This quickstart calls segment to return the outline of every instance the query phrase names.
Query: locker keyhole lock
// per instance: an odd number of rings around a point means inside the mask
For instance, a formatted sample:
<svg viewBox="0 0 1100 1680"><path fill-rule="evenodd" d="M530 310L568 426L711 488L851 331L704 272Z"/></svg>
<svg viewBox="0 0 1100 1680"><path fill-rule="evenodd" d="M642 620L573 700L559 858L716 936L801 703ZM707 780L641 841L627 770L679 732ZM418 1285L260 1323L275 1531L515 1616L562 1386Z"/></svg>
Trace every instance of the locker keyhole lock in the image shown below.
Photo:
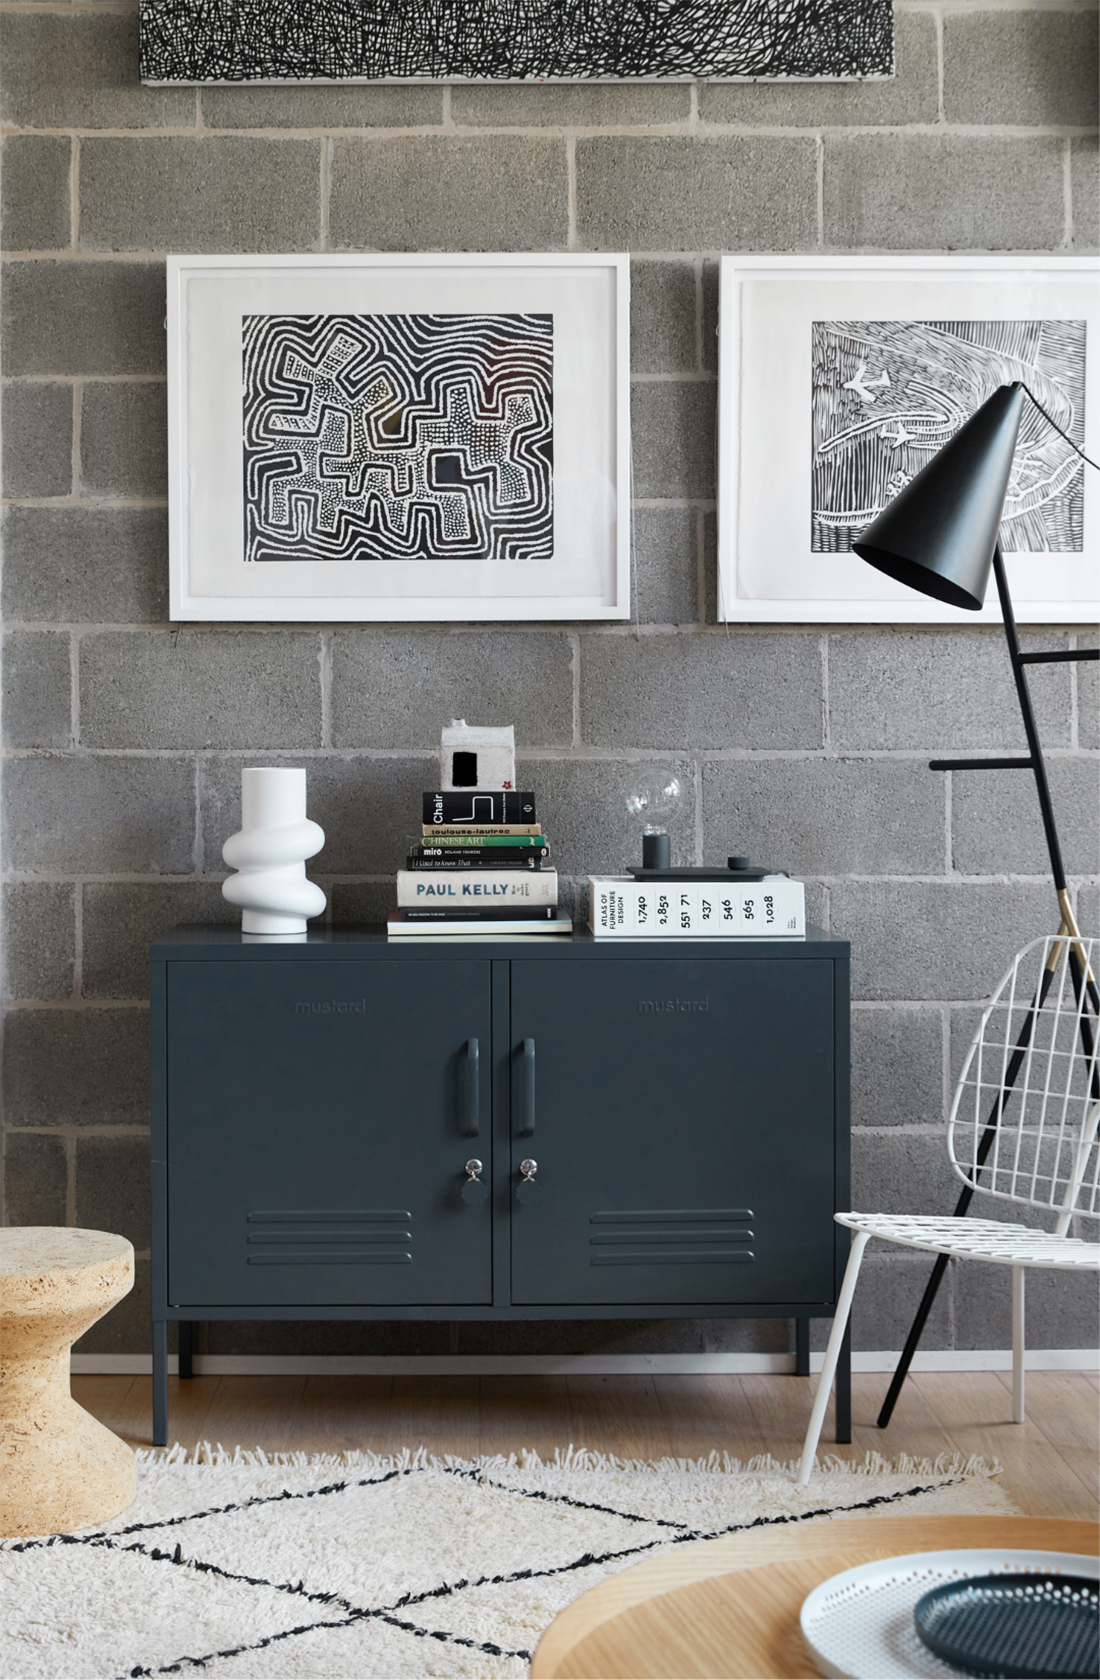
<svg viewBox="0 0 1100 1680"><path fill-rule="evenodd" d="M464 1164L467 1177L461 1191L462 1200L468 1205L476 1205L484 1203L488 1196L488 1188L481 1182L480 1175L483 1170L483 1162L476 1158L471 1158Z"/></svg>
<svg viewBox="0 0 1100 1680"><path fill-rule="evenodd" d="M521 1180L516 1190L516 1197L521 1204L529 1205L537 1201L541 1195L542 1187L535 1181L535 1175L538 1169L536 1160L526 1157L520 1164Z"/></svg>

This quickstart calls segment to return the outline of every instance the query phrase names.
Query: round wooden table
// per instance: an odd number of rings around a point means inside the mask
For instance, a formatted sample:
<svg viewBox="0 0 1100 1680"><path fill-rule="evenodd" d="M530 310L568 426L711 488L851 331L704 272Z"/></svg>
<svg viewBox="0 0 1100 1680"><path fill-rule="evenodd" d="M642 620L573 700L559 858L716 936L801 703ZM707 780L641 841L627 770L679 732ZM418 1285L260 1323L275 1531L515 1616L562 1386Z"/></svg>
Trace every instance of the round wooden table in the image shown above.
<svg viewBox="0 0 1100 1680"><path fill-rule="evenodd" d="M683 1677L707 1677L711 1680L815 1679L818 1673L800 1632L799 1611L808 1592L832 1575L875 1559L923 1551L993 1547L1097 1554L1099 1529L1091 1523L1048 1519L992 1517L894 1517L872 1516L760 1529L685 1547L637 1565L594 1587L556 1617L539 1642L530 1671L534 1680L679 1680Z"/></svg>

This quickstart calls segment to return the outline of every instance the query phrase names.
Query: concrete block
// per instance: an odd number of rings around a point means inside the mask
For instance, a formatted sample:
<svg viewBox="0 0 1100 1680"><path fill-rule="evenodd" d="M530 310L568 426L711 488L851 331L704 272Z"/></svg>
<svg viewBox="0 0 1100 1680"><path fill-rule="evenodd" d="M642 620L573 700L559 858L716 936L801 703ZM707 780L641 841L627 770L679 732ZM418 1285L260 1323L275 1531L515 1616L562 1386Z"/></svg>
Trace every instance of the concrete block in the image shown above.
<svg viewBox="0 0 1100 1680"><path fill-rule="evenodd" d="M226 901L217 882L195 882L86 882L83 888L83 931L82 990L85 998L146 1000L149 993L149 943L180 923L240 923L240 912Z"/></svg>
<svg viewBox="0 0 1100 1680"><path fill-rule="evenodd" d="M130 1292L73 1345L74 1351L81 1353L150 1353L152 1344L151 1325L151 1282L149 1261L143 1258L135 1262L134 1284ZM175 1347L175 1328L169 1325L169 1345Z"/></svg>
<svg viewBox="0 0 1100 1680"><path fill-rule="evenodd" d="M451 96L452 121L461 126L530 128L538 126L597 128L685 123L690 115L690 88L688 84L657 83L593 83L589 84L453 85Z"/></svg>
<svg viewBox="0 0 1100 1680"><path fill-rule="evenodd" d="M524 137L448 138L338 139L333 144L330 237L333 249L521 251L565 249L568 235L568 187L565 143L559 138Z"/></svg>
<svg viewBox="0 0 1100 1680"><path fill-rule="evenodd" d="M831 741L839 749L917 749L935 756L950 751L1026 752L1026 742L1003 633L999 629L975 630L945 626L925 629L845 631L829 635L829 692ZM1070 745L1071 679L1067 665L1030 667L1028 677L1038 726L1046 748ZM1063 647L1065 639L1046 634L1020 636L1023 649Z"/></svg>
<svg viewBox="0 0 1100 1680"><path fill-rule="evenodd" d="M1064 236L1063 141L1052 137L1020 138L923 134L825 137L824 182L824 225L826 246L835 248L1037 250L1060 247Z"/></svg>
<svg viewBox="0 0 1100 1680"><path fill-rule="evenodd" d="M1086 662L1076 664L1078 741L1080 746L1087 749L1095 749L1100 746L1100 662ZM1096 648L1100 642L1095 632L1078 632L1076 645L1081 648Z"/></svg>
<svg viewBox="0 0 1100 1680"><path fill-rule="evenodd" d="M326 835L325 848L307 865L310 876L390 874L403 866L412 836L420 837L422 792L438 774L438 752L418 758L376 760L332 757L307 759L307 814L321 825ZM205 852L204 867L207 873L225 874L220 848L226 838L240 828L240 772L242 764L302 764L302 758L257 754L247 760L214 758L202 764L200 793ZM389 883L389 907L394 905L394 885Z"/></svg>
<svg viewBox="0 0 1100 1680"><path fill-rule="evenodd" d="M881 1134L863 1128L852 1133L852 1205L856 1210L900 1214L945 1214L954 1206L961 1186L949 1164L941 1128L918 1132L900 1128Z"/></svg>
<svg viewBox="0 0 1100 1680"><path fill-rule="evenodd" d="M696 277L694 265L686 262L654 262L634 261L631 266L631 370L634 375L649 373L693 373L698 365L696 341Z"/></svg>
<svg viewBox="0 0 1100 1680"><path fill-rule="evenodd" d="M1093 885L1079 887L1077 894L1076 916L1081 931L1094 937L1100 934L1100 889Z"/></svg>
<svg viewBox="0 0 1100 1680"><path fill-rule="evenodd" d="M552 860L561 875L583 878L590 874L621 873L626 865L641 862L641 826L627 811L624 799L635 783L640 764L613 760L575 759L531 761L520 769L521 780L536 790L540 818L550 838ZM669 824L673 865L696 863L694 831L695 771L691 762L675 754L660 753L652 759L676 769L685 790L680 810Z"/></svg>
<svg viewBox="0 0 1100 1680"><path fill-rule="evenodd" d="M688 624L696 621L699 563L698 512L694 508L641 506L635 509L633 520L634 557L633 612L637 623Z"/></svg>
<svg viewBox="0 0 1100 1680"><path fill-rule="evenodd" d="M4 821L5 854L9 870L50 873L190 873L194 840L194 768L185 760L75 756L31 756L10 760L6 770Z"/></svg>
<svg viewBox="0 0 1100 1680"><path fill-rule="evenodd" d="M1053 897L1049 886L1016 883L970 884L947 882L855 882L836 885L830 891L831 930L836 937L852 941L852 991L856 999L910 1001L984 999L1003 973L1015 951L1052 925Z"/></svg>
<svg viewBox="0 0 1100 1680"><path fill-rule="evenodd" d="M219 631L188 627L181 632L107 633L82 639L80 660L81 742L87 747L135 748L228 747L286 748L320 746L321 730L320 637L306 632Z"/></svg>
<svg viewBox="0 0 1100 1680"><path fill-rule="evenodd" d="M265 129L323 130L421 127L442 122L442 90L441 86L393 85L329 85L306 85L207 87L200 90L203 127L213 130Z"/></svg>
<svg viewBox="0 0 1100 1680"><path fill-rule="evenodd" d="M76 1224L85 1228L119 1233L129 1239L137 1252L148 1250L151 1242L150 1217L150 1147L148 1137L131 1135L99 1135L79 1138L76 1147Z"/></svg>
<svg viewBox="0 0 1100 1680"><path fill-rule="evenodd" d="M896 76L891 80L838 83L814 82L700 83L699 112L701 122L710 123L822 128L935 122L937 116L938 76L935 20L931 14L895 12Z"/></svg>
<svg viewBox="0 0 1100 1680"><path fill-rule="evenodd" d="M469 1355L516 1354L524 1353L573 1355L605 1353L698 1353L704 1351L699 1321L680 1319L626 1319L578 1321L522 1321L496 1324L469 1322L459 1326L459 1352Z"/></svg>
<svg viewBox="0 0 1100 1680"><path fill-rule="evenodd" d="M520 746L568 745L572 737L572 652L569 637L560 632L440 631L338 630L332 646L332 724L334 745L438 750L440 730L455 717L464 717L472 724L514 724Z"/></svg>
<svg viewBox="0 0 1100 1680"><path fill-rule="evenodd" d="M148 1125L148 1011L113 1008L106 1010L12 1010L7 1019L4 1073L5 1110L8 1126L60 1126Z"/></svg>
<svg viewBox="0 0 1100 1680"><path fill-rule="evenodd" d="M741 761L707 764L704 768L704 835L708 858L736 850L798 875L864 875L929 874L942 872L944 855L943 789L927 787L927 772L913 762L882 760L853 761L820 758L804 760Z"/></svg>
<svg viewBox="0 0 1100 1680"><path fill-rule="evenodd" d="M651 251L746 250L788 251L812 248L817 243L815 140L794 136L622 137L583 138L576 143L576 190L578 242L583 249Z"/></svg>
<svg viewBox="0 0 1100 1680"><path fill-rule="evenodd" d="M704 623L711 625L718 624L717 533L717 516L715 511L705 511L703 517L703 557Z"/></svg>
<svg viewBox="0 0 1100 1680"><path fill-rule="evenodd" d="M852 1012L852 1119L855 1126L920 1126L939 1123L943 1117L943 1025L939 1009L857 1009Z"/></svg>
<svg viewBox="0 0 1100 1680"><path fill-rule="evenodd" d="M147 137L90 139L82 143L80 172L81 244L92 250L285 251L317 249L320 233L319 185L321 141L313 139Z"/></svg>
<svg viewBox="0 0 1100 1680"><path fill-rule="evenodd" d="M66 1224L67 1188L67 1162L65 1140L55 1136L9 1130L6 1135L4 1154L4 1221L8 1226L57 1226Z"/></svg>
<svg viewBox="0 0 1100 1680"><path fill-rule="evenodd" d="M719 267L716 262L709 261L703 263L702 276L702 366L705 371L717 373L719 353Z"/></svg>
<svg viewBox="0 0 1100 1680"><path fill-rule="evenodd" d="M5 885L2 890L5 934L3 996L18 999L55 1000L72 996L75 959L75 888L68 882L19 882Z"/></svg>
<svg viewBox="0 0 1100 1680"><path fill-rule="evenodd" d="M1079 251L1095 250L1100 243L1100 147L1095 136L1087 136L1071 140L1070 152L1073 229L1073 247Z"/></svg>
<svg viewBox="0 0 1100 1680"><path fill-rule="evenodd" d="M944 16L944 114L948 123L1095 127L1098 119L1096 66L1099 48L1096 11L969 9Z"/></svg>
<svg viewBox="0 0 1100 1680"><path fill-rule="evenodd" d="M934 1257L905 1251L898 1247L873 1244L864 1258L852 1311L852 1338L854 1351L899 1350L904 1344L934 1262ZM951 1293L948 1279L944 1279L920 1343L923 1351L953 1347L950 1311ZM884 1375L879 1379L881 1387L867 1421L876 1416L890 1379ZM827 1322L819 1328L827 1333Z"/></svg>
<svg viewBox="0 0 1100 1680"><path fill-rule="evenodd" d="M72 485L73 391L69 384L8 384L3 387L3 491L9 497L47 497L69 495Z"/></svg>
<svg viewBox="0 0 1100 1680"><path fill-rule="evenodd" d="M380 882L346 883L337 882L332 885L330 895L333 923L343 925L383 924L396 904L395 886L391 879Z"/></svg>
<svg viewBox="0 0 1100 1680"><path fill-rule="evenodd" d="M1096 1274L1075 1275L1062 1271L1028 1269L1025 1282L1025 1343L1028 1348L1095 1348L1098 1340ZM962 1260L955 1267L956 1337L959 1348L1011 1348L1011 1267ZM998 1212L983 1214L1016 1222L1019 1209L1001 1202ZM1005 1388L1003 1419L989 1419L990 1423L1011 1418L1011 1396Z"/></svg>
<svg viewBox="0 0 1100 1680"><path fill-rule="evenodd" d="M682 381L632 384L631 421L635 496L640 498L709 499L714 497L717 405L717 382Z"/></svg>
<svg viewBox="0 0 1100 1680"><path fill-rule="evenodd" d="M953 865L962 874L1049 874L1050 865L1033 778L1028 772L953 773L952 804ZM1100 865L1100 765L1095 758L1048 758L1047 769L1064 866L1068 875L1094 875Z"/></svg>
<svg viewBox="0 0 1100 1680"><path fill-rule="evenodd" d="M165 318L165 280L163 263L62 262L41 259L11 262L7 267L2 300L2 337L0 343L6 375L90 375L163 374L166 365ZM164 243L172 249L181 248L173 239ZM116 180L112 189L121 198Z"/></svg>
<svg viewBox="0 0 1100 1680"><path fill-rule="evenodd" d="M820 746L820 668L815 637L776 635L608 635L594 634L583 637L581 659L581 735L587 745L687 750L730 747L813 748Z"/></svg>
<svg viewBox="0 0 1100 1680"><path fill-rule="evenodd" d="M0 19L0 43L5 65L5 92L1 109L4 122L23 127L93 129L192 126L195 119L195 95L192 90L142 87L138 70L138 20L136 11L118 15L104 10L100 12L78 11L11 13Z"/></svg>
<svg viewBox="0 0 1100 1680"><path fill-rule="evenodd" d="M67 633L45 632L10 632L3 639L3 737L5 745L16 748L68 746L72 739L71 704L70 641Z"/></svg>
<svg viewBox="0 0 1100 1680"><path fill-rule="evenodd" d="M450 1324L435 1321L358 1323L333 1321L267 1322L210 1321L206 1327L207 1351L213 1354L322 1355L334 1354L445 1355L450 1351Z"/></svg>
<svg viewBox="0 0 1100 1680"><path fill-rule="evenodd" d="M2 175L0 179L0 214L5 251L36 251L68 249L72 239L70 178L71 174L71 141L66 137L8 135L3 142Z"/></svg>
<svg viewBox="0 0 1100 1680"><path fill-rule="evenodd" d="M15 508L7 510L4 534L3 608L7 621L161 623L168 619L167 509L157 508Z"/></svg>
<svg viewBox="0 0 1100 1680"><path fill-rule="evenodd" d="M163 383L91 383L83 389L81 433L81 486L85 495L160 499L167 496L167 411L166 388Z"/></svg>

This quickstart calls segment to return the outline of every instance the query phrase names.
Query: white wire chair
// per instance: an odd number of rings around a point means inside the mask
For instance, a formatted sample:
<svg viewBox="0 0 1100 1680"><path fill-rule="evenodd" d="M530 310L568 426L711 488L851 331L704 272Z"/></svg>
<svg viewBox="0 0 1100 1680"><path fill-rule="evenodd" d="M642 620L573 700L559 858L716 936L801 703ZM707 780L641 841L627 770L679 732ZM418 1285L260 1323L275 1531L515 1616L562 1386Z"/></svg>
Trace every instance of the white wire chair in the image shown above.
<svg viewBox="0 0 1100 1680"><path fill-rule="evenodd" d="M1012 1266L1013 1418L1020 1423L1024 1416L1024 1278L1026 1266L1100 1272L1100 1245L1068 1235L1073 1216L1100 1216L1100 1081L1095 950L1100 941L1059 935L1034 941L1018 953L983 1014L959 1078L947 1127L948 1152L955 1172L973 1190L1055 1216L1053 1232L989 1219L837 1213L834 1220L855 1232L802 1455L797 1485L808 1483L864 1252L871 1237L934 1253Z"/></svg>

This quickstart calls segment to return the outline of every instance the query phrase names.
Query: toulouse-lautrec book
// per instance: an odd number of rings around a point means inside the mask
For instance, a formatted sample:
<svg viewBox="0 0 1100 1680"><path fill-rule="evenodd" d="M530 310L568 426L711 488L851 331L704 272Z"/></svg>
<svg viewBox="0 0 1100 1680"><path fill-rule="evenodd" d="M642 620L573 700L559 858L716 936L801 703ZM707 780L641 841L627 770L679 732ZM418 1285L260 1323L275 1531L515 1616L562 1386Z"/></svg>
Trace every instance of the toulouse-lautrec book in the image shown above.
<svg viewBox="0 0 1100 1680"><path fill-rule="evenodd" d="M805 891L803 883L782 876L756 881L685 882L676 880L639 882L629 877L590 877L590 926L595 938L796 938L805 936Z"/></svg>
<svg viewBox="0 0 1100 1680"><path fill-rule="evenodd" d="M478 869L467 871L454 870L435 872L402 870L397 872L397 901L399 907L425 906L478 908L497 905L557 905L557 870Z"/></svg>

